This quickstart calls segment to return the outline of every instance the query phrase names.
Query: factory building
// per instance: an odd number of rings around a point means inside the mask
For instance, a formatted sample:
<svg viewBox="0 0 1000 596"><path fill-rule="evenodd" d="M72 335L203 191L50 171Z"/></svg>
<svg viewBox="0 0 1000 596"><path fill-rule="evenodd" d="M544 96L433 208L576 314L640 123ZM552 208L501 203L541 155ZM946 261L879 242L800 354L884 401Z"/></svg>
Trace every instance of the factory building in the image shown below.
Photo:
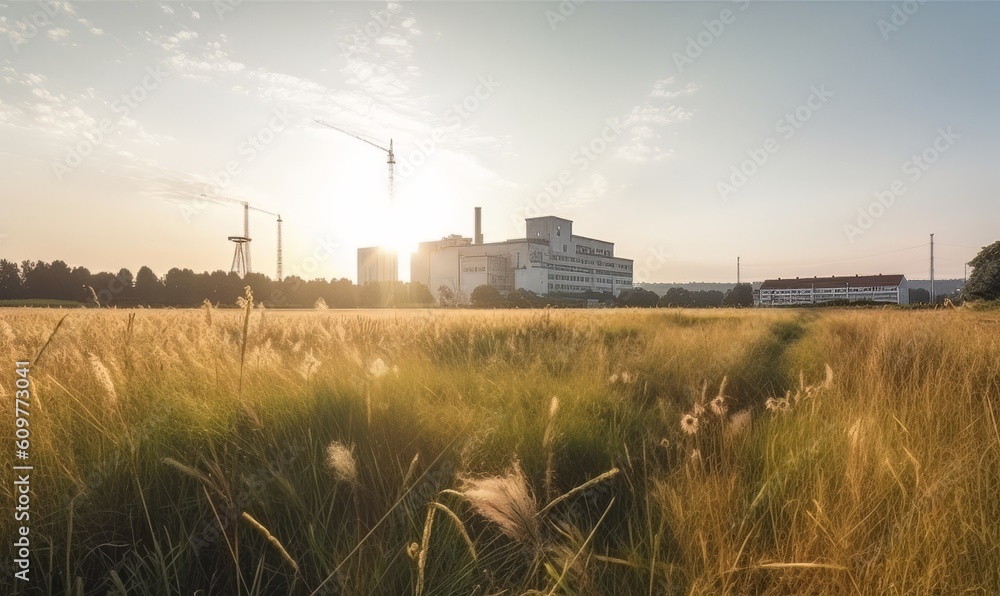
<svg viewBox="0 0 1000 596"><path fill-rule="evenodd" d="M481 209L476 207L474 238L452 235L437 241L419 243L418 251L411 255L411 281L425 284L437 298L442 286L450 287L460 300L467 301L475 287L488 283L503 292L524 288L538 294L559 293L610 292L615 295L632 288L633 260L614 256L614 243L573 235L573 221L553 216L530 218L525 221L525 237L498 242L484 243L481 228Z"/></svg>
<svg viewBox="0 0 1000 596"><path fill-rule="evenodd" d="M398 281L398 261L396 252L391 250L378 247L370 247L366 248L359 248L357 252L358 262L357 284L361 286L369 282Z"/></svg>
<svg viewBox="0 0 1000 596"><path fill-rule="evenodd" d="M838 300L858 301L862 300L895 304L908 304L908 293L907 282L903 274L858 276L822 277L766 280L761 285L755 297L759 306L781 306L814 304Z"/></svg>

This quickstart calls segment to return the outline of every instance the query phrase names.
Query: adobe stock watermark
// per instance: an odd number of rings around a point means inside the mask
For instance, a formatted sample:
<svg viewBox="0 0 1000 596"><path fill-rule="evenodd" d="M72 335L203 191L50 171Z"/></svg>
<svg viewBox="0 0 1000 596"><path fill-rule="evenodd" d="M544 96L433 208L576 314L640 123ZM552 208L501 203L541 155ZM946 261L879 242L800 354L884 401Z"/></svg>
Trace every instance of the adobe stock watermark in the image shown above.
<svg viewBox="0 0 1000 596"><path fill-rule="evenodd" d="M372 43L388 30L391 24L393 16L402 11L402 5L397 3L389 3L385 8L368 12L371 18L363 27L358 27L356 33L345 37L341 40L340 45L347 67L359 81L365 81L374 74L374 67L357 56L368 52ZM392 73L386 73L392 83L400 86Z"/></svg>
<svg viewBox="0 0 1000 596"><path fill-rule="evenodd" d="M161 85L167 74L160 64L147 67L141 80L128 91L111 101L111 109L118 115L117 119L103 118L93 128L83 133L83 139L66 147L64 159L51 161L51 166L55 176L60 182L79 167L93 152L105 142L121 121L127 118Z"/></svg>
<svg viewBox="0 0 1000 596"><path fill-rule="evenodd" d="M474 91L445 111L443 118L445 127L435 127L428 137L416 143L416 147L412 150L399 162L399 166L396 171L400 179L404 179L410 175L433 154L437 147L445 138L447 131L456 129L475 112L501 87L502 83L494 80L492 75L479 76L478 83Z"/></svg>
<svg viewBox="0 0 1000 596"><path fill-rule="evenodd" d="M556 31L559 25L567 21L586 0L561 0L555 10L547 9L545 12L546 19L552 31Z"/></svg>
<svg viewBox="0 0 1000 596"><path fill-rule="evenodd" d="M738 14L729 8L723 8L716 19L702 20L703 29L695 35L685 38L687 43L683 52L674 51L672 58L679 73L683 73L685 68L691 65L718 39L723 35L727 28L736 22ZM745 11L750 6L750 0L733 0L740 12Z"/></svg>
<svg viewBox="0 0 1000 596"><path fill-rule="evenodd" d="M771 157L781 149L781 142L774 137L768 137L757 147L747 149L747 159L731 167L729 177L716 182L716 187L723 201L727 201L767 164ZM818 87L812 86L805 102L793 110L785 113L774 125L774 129L785 142L791 140L802 128L834 95L824 83Z"/></svg>
<svg viewBox="0 0 1000 596"><path fill-rule="evenodd" d="M244 0L213 0L213 8L220 22L224 22L226 15L235 11L239 6L243 4Z"/></svg>
<svg viewBox="0 0 1000 596"><path fill-rule="evenodd" d="M11 48L15 54L20 53L21 47L27 44L32 40L44 29L52 24L52 20L59 12L59 8L64 4L55 0L38 0L36 3L40 9L16 22L8 33L8 40Z"/></svg>
<svg viewBox="0 0 1000 596"><path fill-rule="evenodd" d="M246 137L237 147L238 159L231 159L221 168L211 173L202 193L205 198L197 197L188 202L181 203L178 207L185 222L190 222L193 217L199 214L209 205L218 204L215 200L221 197L224 190L231 184L234 177L242 173L245 167L252 163L289 125L291 117L286 108L279 106L272 111L272 115L266 125Z"/></svg>
<svg viewBox="0 0 1000 596"><path fill-rule="evenodd" d="M913 155L902 164L901 169L904 176L893 180L886 189L873 192L875 199L865 207L859 207L857 216L854 222L843 223L843 230L849 242L854 243L856 238L864 234L895 204L897 199L909 191L904 178L912 184L918 182L929 169L941 159L942 155L951 149L960 137L950 126L946 129L938 128L936 138L922 151Z"/></svg>
<svg viewBox="0 0 1000 596"><path fill-rule="evenodd" d="M888 20L884 19L878 19L877 24L878 28L884 40L888 41L891 34L898 32L904 26L909 22L910 18L916 14L927 0L907 0L901 3L896 3L892 4L891 10Z"/></svg>
<svg viewBox="0 0 1000 596"><path fill-rule="evenodd" d="M522 227L527 217L536 217L542 215L543 210L550 207L576 179L576 175L582 174L621 136L625 125L620 122L618 118L610 118L605 121L605 125L600 134L594 137L588 142L582 145L571 155L570 162L575 167L575 171L571 168L565 168L554 178L547 181L543 186L543 191L528 199L525 205L517 208L511 216L515 226Z"/></svg>
<svg viewBox="0 0 1000 596"><path fill-rule="evenodd" d="M635 269L633 280L639 279L651 281L651 275L660 270L670 257L670 253L665 252L662 246L655 248L651 246L646 248L650 254L643 259L642 266Z"/></svg>

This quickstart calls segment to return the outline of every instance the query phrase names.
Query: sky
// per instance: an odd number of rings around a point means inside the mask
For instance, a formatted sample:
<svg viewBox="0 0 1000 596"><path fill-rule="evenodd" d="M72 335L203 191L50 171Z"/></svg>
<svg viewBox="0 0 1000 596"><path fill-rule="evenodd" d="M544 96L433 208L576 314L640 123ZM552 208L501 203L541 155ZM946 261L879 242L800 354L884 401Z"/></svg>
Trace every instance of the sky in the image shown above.
<svg viewBox="0 0 1000 596"><path fill-rule="evenodd" d="M241 204L251 204L252 269L275 276L277 213L283 220L284 275L355 279L357 247L379 245L412 251L417 242L473 232L473 208L482 206L485 241L524 237L524 217L557 215L574 221L574 233L615 242L616 255L635 260L635 282L735 281L738 256L743 281L780 277L892 272L923 280L929 276L929 235L934 233L936 278L960 278L979 248L1000 239L1000 71L1000 3L990 2L422 2L293 2L221 0L210 2L0 2L0 259L63 260L96 272L149 266L160 276L173 267L228 271L234 251L227 237L244 233ZM385 148L392 139L396 162L395 189L389 196ZM318 119L367 139L371 144L316 123Z"/></svg>

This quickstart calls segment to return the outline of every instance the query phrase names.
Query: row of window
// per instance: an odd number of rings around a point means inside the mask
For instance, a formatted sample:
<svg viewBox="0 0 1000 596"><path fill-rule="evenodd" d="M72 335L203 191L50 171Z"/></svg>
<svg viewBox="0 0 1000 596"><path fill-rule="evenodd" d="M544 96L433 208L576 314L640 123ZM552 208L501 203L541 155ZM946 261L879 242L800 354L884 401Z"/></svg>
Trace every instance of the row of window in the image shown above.
<svg viewBox="0 0 1000 596"><path fill-rule="evenodd" d="M608 262L598 260L584 259L573 257L566 257L558 255L552 255L552 259L558 261L563 261L575 263L613 268L626 271L630 271L633 267L629 264Z"/></svg>
<svg viewBox="0 0 1000 596"><path fill-rule="evenodd" d="M620 285L631 284L626 278L616 280L610 277L603 277L599 276L595 278L589 275L568 275L552 273L549 273L547 278L551 280L581 282L590 283L592 280L599 284L610 285L614 283Z"/></svg>
<svg viewBox="0 0 1000 596"><path fill-rule="evenodd" d="M572 284L556 283L548 282L548 291L580 291L580 292L593 290L592 286L584 286ZM624 283L616 286L616 289L620 289L624 287L631 287L631 283ZM610 290L610 284L608 288L598 288L598 290Z"/></svg>
<svg viewBox="0 0 1000 596"><path fill-rule="evenodd" d="M596 248L591 247L583 245L577 245L576 250L577 254L582 254L604 256L613 256L612 251L606 249Z"/></svg>
<svg viewBox="0 0 1000 596"><path fill-rule="evenodd" d="M898 287L845 287L841 288L833 287L835 288L799 289L765 289L761 290L761 294L782 295L797 295L824 294L832 294L845 293L849 288L850 293L861 293L884 292L895 293Z"/></svg>

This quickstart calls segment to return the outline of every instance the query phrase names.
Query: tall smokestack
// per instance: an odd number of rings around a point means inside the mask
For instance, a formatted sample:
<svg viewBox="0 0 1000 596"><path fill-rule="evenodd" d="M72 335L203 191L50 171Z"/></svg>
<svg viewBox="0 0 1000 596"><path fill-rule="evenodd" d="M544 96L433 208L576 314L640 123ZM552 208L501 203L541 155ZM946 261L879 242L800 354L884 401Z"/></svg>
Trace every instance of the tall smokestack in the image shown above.
<svg viewBox="0 0 1000 596"><path fill-rule="evenodd" d="M482 233L481 216L481 207L475 207L475 227L474 244L478 245L482 245L484 242Z"/></svg>

